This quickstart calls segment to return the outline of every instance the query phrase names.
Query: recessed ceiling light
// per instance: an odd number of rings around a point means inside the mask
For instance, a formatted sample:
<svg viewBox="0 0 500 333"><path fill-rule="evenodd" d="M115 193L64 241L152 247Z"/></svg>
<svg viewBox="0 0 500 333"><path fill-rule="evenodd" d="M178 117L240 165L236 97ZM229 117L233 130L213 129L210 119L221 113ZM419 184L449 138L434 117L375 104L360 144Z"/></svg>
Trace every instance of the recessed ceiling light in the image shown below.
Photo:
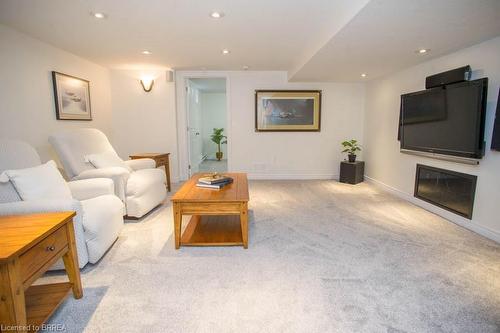
<svg viewBox="0 0 500 333"><path fill-rule="evenodd" d="M216 11L214 11L210 13L210 17L215 19L219 19L223 17L224 17L224 13L222 12Z"/></svg>
<svg viewBox="0 0 500 333"><path fill-rule="evenodd" d="M91 14L93 15L93 16L98 19L103 19L107 17L108 16L104 13L100 12L95 12Z"/></svg>
<svg viewBox="0 0 500 333"><path fill-rule="evenodd" d="M244 67L243 65L243 70L245 70L245 71L249 69L249 66L245 65Z"/></svg>
<svg viewBox="0 0 500 333"><path fill-rule="evenodd" d="M226 49L223 49L222 52L222 54L226 55L230 53L230 50Z"/></svg>
<svg viewBox="0 0 500 333"><path fill-rule="evenodd" d="M143 50L141 53L145 55L150 55L153 53L151 51L147 50Z"/></svg>
<svg viewBox="0 0 500 333"><path fill-rule="evenodd" d="M420 54L424 54L430 51L429 49L420 49L416 51L416 52Z"/></svg>
<svg viewBox="0 0 500 333"><path fill-rule="evenodd" d="M362 73L361 76L362 78L363 76L363 78L367 76L367 74L366 73Z"/></svg>

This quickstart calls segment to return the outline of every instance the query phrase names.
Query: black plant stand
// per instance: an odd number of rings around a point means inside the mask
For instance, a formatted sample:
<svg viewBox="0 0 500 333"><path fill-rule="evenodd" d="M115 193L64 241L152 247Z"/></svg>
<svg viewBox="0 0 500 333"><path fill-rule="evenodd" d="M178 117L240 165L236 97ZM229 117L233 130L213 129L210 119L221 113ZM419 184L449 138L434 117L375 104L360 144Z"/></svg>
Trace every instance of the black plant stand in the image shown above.
<svg viewBox="0 0 500 333"><path fill-rule="evenodd" d="M352 163L347 161L342 161L340 168L340 174L339 181L343 183L356 184L363 182L364 178L364 161L357 161Z"/></svg>

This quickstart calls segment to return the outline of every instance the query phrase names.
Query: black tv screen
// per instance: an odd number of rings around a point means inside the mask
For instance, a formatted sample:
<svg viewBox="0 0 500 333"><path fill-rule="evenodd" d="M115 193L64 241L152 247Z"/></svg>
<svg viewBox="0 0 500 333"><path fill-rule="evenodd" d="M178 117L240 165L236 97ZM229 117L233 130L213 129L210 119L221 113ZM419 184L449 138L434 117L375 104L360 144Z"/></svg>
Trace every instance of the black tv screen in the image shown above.
<svg viewBox="0 0 500 333"><path fill-rule="evenodd" d="M400 139L401 149L420 151L471 158L481 158L483 154L484 126L486 106L487 78L477 80L462 82L402 95L401 100Z"/></svg>

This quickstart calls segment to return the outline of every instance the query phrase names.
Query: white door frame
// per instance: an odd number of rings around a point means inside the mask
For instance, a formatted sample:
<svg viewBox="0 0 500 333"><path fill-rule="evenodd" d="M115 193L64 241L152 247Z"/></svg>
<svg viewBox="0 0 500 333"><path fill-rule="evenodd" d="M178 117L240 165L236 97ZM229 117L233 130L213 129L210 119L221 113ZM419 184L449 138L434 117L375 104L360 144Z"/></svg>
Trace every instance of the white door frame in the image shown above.
<svg viewBox="0 0 500 333"><path fill-rule="evenodd" d="M177 71L175 74L176 88L177 132L179 171L179 176L180 180L187 180L189 177L189 143L188 120L188 107L186 90L189 79L202 78L224 78L226 81L226 134L228 140L227 147L227 162L228 170L231 170L232 143L231 138L231 120L230 97L230 85L229 74L226 72L212 71Z"/></svg>

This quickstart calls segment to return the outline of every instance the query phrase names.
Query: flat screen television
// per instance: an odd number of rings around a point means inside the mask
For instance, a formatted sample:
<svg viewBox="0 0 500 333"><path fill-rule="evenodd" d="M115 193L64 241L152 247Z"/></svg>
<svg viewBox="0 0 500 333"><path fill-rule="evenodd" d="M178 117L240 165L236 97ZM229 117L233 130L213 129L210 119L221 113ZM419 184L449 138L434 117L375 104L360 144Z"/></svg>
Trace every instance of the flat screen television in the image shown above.
<svg viewBox="0 0 500 333"><path fill-rule="evenodd" d="M480 159L484 154L484 133L488 78L446 85L417 92L401 95L401 106L399 136L401 149Z"/></svg>

